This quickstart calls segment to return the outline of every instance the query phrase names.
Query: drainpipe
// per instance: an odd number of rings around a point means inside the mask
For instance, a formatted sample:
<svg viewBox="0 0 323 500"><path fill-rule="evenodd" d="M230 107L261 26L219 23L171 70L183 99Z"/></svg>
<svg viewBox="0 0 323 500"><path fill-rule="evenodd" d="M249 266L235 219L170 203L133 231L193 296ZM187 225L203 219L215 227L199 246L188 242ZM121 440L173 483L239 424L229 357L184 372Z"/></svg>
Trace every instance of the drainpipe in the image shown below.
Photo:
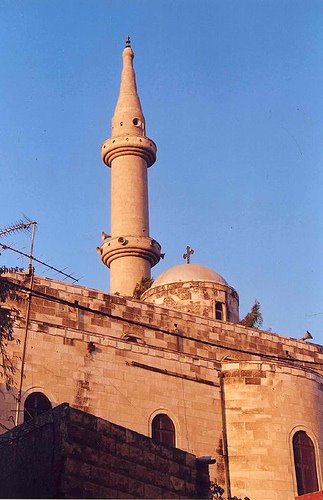
<svg viewBox="0 0 323 500"><path fill-rule="evenodd" d="M222 432L223 450L224 464L225 478L226 494L227 498L231 498L231 485L230 481L229 458L228 450L227 431L226 418L225 407L225 403L224 380L224 373L219 371L220 389L221 412L222 418Z"/></svg>

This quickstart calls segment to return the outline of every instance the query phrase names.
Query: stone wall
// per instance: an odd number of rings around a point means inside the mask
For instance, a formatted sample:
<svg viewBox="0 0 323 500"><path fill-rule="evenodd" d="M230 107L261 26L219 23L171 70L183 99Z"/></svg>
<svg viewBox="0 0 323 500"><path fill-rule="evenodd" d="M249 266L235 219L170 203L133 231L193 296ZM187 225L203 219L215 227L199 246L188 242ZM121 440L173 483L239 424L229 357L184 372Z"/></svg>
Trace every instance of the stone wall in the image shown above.
<svg viewBox="0 0 323 500"><path fill-rule="evenodd" d="M151 439L130 430L83 412L70 408L68 404L63 404L0 437L0 472L1 498L207 498L209 482L207 466L200 462L192 455L181 450L155 444Z"/></svg>
<svg viewBox="0 0 323 500"><path fill-rule="evenodd" d="M215 320L153 305L129 298L104 293L93 289L68 284L45 278L35 277L35 296L33 303L31 319L43 325L44 333L48 325L56 326L58 330L71 330L70 338L83 339L85 334L92 334L93 341L100 342L100 336L111 336L119 338L128 333L139 333L149 345L176 351L178 350L178 336L175 325L182 331L181 347L185 353L204 356L211 360L221 360L224 355L232 354L233 356L253 359L251 355L280 356L283 360L292 362L294 358L300 362L323 362L323 347L312 343L307 343L272 333L245 327L237 324ZM14 281L21 281L28 289L28 280L22 275L15 275ZM312 367L323 374L322 364Z"/></svg>
<svg viewBox="0 0 323 500"><path fill-rule="evenodd" d="M210 455L218 461L210 467L211 479L223 485L226 481L223 438L226 429L229 437L230 470L233 487L232 494L241 496L244 492L255 500L268 493L268 484L274 471L280 477L282 488L289 484L288 494L283 500L294 498L295 491L291 458L286 466L286 454L290 451L291 415L295 426L305 424L321 440L323 419L319 420L322 409L323 381L322 377L323 347L226 322L213 320L164 308L134 300L44 278L36 277L28 330L27 351L23 384L22 403L31 392L38 391L45 393L54 406L65 401L78 408L151 437L151 422L156 413L166 413L173 421L176 433L176 446L198 456ZM19 379L25 324L25 301L20 306L22 319L16 324L15 335L22 340L20 344L12 343L8 346L17 367L16 386L9 392L4 390L0 400L1 424L11 428ZM258 497L253 496L248 483L248 477L256 460L260 441L259 427L266 437L266 444L259 447L263 452L257 464L257 480L253 485ZM28 289L28 279L18 274L14 278ZM224 377L225 408L220 389L221 373ZM280 420L279 425L271 425L270 415ZM235 364L251 362L252 368L243 368ZM275 455L269 453L271 441L274 441ZM271 496L279 483L271 483ZM262 422L264 410L269 417ZM223 422L223 414L227 421L227 429ZM285 469L281 467L280 456L284 462ZM278 394L284 394L285 399L280 400ZM305 410L310 397L310 408Z"/></svg>
<svg viewBox="0 0 323 500"><path fill-rule="evenodd" d="M124 426L151 437L151 422L156 413L166 413L173 421L176 432L176 446L197 455L210 455L218 460L212 468L212 478L223 484L224 480L222 452L222 429L218 371L220 365L216 359L209 358L201 345L192 355L185 346L185 341L178 335L166 335L155 323L159 319L153 316L154 306L148 305L76 286L67 285L52 280L36 278L29 328L22 406L26 398L31 392L38 391L45 393L54 406L66 400L75 407ZM15 389L0 401L0 422L7 427L13 424L7 419L15 414ZM22 343L10 345L18 370L20 366L25 324L23 320L16 326L16 334ZM175 332L176 315L169 323L169 330ZM165 324L168 317L160 312L159 320ZM95 350L90 352L88 346L89 341L94 344ZM21 306L23 318L25 306L24 302ZM20 414L20 423L24 415Z"/></svg>
<svg viewBox="0 0 323 500"><path fill-rule="evenodd" d="M323 390L322 377L312 372L305 372L297 368L267 363L248 362L227 363L223 368L225 391L226 421L227 425L232 490L241 492L240 494L251 496L257 500L293 500L297 494L297 490L292 445L293 434L298 430L305 430L313 441L316 453L317 472L320 484L322 484L323 444L323 405L318 402L323 400Z"/></svg>

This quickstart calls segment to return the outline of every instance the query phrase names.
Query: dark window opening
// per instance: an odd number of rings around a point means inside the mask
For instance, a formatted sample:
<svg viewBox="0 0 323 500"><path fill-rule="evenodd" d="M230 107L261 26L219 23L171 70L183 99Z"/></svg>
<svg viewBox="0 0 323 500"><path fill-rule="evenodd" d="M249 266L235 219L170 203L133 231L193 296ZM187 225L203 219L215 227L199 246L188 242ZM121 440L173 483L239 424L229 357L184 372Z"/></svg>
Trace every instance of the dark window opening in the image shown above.
<svg viewBox="0 0 323 500"><path fill-rule="evenodd" d="M165 445L171 447L175 447L175 428L173 423L171 419L165 414L159 414L154 417L152 424L152 439L157 443Z"/></svg>
<svg viewBox="0 0 323 500"><path fill-rule="evenodd" d="M135 334L127 333L129 334L125 334L123 338L124 340L135 343L143 344L145 343L139 335Z"/></svg>
<svg viewBox="0 0 323 500"><path fill-rule="evenodd" d="M297 431L293 437L293 448L295 468L297 484L298 495L302 495L304 494L318 491L318 481L314 445L310 437L306 433L305 431Z"/></svg>
<svg viewBox="0 0 323 500"><path fill-rule="evenodd" d="M140 338L134 335L125 335L124 338L127 342L128 341L136 343L140 341Z"/></svg>
<svg viewBox="0 0 323 500"><path fill-rule="evenodd" d="M52 408L52 406L49 400L43 393L39 392L34 392L27 397L25 401L24 408L24 422L28 421L39 415L44 412Z"/></svg>
<svg viewBox="0 0 323 500"><path fill-rule="evenodd" d="M223 304L220 302L216 302L215 311L215 316L217 320L223 320Z"/></svg>

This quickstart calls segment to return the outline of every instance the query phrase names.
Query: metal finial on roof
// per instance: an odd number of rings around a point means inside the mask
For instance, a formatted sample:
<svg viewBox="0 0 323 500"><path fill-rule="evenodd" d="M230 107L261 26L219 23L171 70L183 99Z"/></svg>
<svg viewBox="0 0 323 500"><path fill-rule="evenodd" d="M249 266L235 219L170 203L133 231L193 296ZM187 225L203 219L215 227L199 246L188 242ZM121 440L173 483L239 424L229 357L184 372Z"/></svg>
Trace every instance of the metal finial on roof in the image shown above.
<svg viewBox="0 0 323 500"><path fill-rule="evenodd" d="M130 37L128 34L126 41L126 47L131 47L131 42Z"/></svg>

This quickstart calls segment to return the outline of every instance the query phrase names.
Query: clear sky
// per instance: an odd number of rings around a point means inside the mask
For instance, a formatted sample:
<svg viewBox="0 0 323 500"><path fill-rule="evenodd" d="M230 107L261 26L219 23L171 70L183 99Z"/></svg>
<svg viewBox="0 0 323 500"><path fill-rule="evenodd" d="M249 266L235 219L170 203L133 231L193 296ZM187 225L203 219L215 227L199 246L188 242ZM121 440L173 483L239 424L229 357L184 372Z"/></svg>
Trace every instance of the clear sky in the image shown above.
<svg viewBox="0 0 323 500"><path fill-rule="evenodd" d="M212 267L236 288L240 296L240 312L243 317L256 299L260 301L264 320L263 328L299 339L308 328L317 343L323 343L323 282L322 259L323 242L322 173L323 149L323 4L321 0L122 0L0 0L0 103L1 227L10 224L25 214L38 222L34 255L53 265L74 273L82 285L108 290L108 272L95 251L102 230L109 232L109 204L110 172L100 161L100 144L110 133L110 123L119 89L122 52L126 35L130 34L134 51L137 82L149 135L158 145L158 161L149 171L151 236L161 243L167 257L152 270L154 278L167 267L183 262L182 255L188 243L195 251L192 261ZM5 240L26 252L29 243L27 236L17 234ZM0 255L0 265L21 265L22 261L7 250ZM60 279L38 265L37 273Z"/></svg>

